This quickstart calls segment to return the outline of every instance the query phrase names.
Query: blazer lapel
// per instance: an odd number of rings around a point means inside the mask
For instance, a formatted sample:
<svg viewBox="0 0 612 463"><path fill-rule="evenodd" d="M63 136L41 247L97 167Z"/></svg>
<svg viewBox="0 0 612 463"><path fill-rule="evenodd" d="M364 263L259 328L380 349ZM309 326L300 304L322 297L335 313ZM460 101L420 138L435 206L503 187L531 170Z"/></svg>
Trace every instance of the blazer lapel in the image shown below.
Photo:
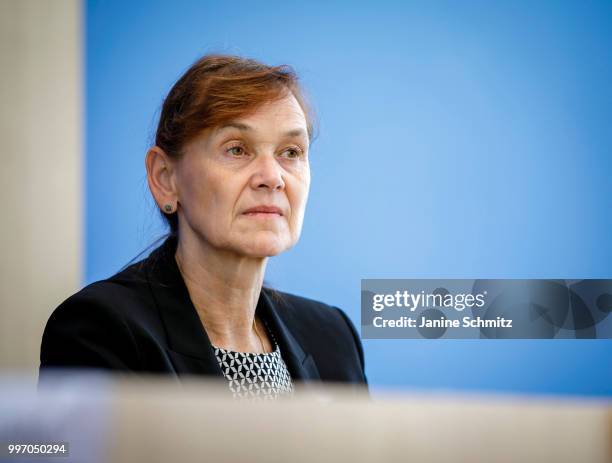
<svg viewBox="0 0 612 463"><path fill-rule="evenodd" d="M200 374L224 377L214 353L214 349L191 300L186 286L174 258L177 243L175 237L170 237L160 247L153 251L147 260L149 270L147 276L160 316L165 327L168 341L168 353L171 357L178 374ZM256 310L257 315L269 322L280 348L282 356L293 379L301 382L320 381L319 373L312 356L306 352L292 334L282 317L282 304L274 303L266 288L262 288Z"/></svg>
<svg viewBox="0 0 612 463"><path fill-rule="evenodd" d="M160 316L164 325L168 342L168 352L176 369L178 374L200 374L224 377L215 355L213 347L191 300L187 289L174 258L176 247L176 238L170 237L157 249L150 256L148 279Z"/></svg>
<svg viewBox="0 0 612 463"><path fill-rule="evenodd" d="M261 318L265 318L269 322L278 342L282 356L291 374L293 379L305 382L308 381L320 381L320 376L318 370L311 355L304 351L302 347L294 337L289 329L284 322L281 316L282 308L281 304L276 304L267 292L267 288L262 288L257 308L257 313Z"/></svg>

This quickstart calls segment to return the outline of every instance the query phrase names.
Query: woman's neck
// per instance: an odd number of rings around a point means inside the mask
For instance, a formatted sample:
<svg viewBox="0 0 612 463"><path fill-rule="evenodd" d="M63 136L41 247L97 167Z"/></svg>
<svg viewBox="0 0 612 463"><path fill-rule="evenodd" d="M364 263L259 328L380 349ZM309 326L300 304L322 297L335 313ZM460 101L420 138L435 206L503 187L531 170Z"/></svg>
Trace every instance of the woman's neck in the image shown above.
<svg viewBox="0 0 612 463"><path fill-rule="evenodd" d="M181 236L179 239L175 258L199 317L212 343L217 346L232 350L248 352L258 352L262 350L260 339L253 328L255 312L262 285L268 258L254 258L242 256L226 251L221 251L194 237L190 238ZM264 339L264 350L269 350L270 344ZM258 325L259 332L263 337L265 331Z"/></svg>

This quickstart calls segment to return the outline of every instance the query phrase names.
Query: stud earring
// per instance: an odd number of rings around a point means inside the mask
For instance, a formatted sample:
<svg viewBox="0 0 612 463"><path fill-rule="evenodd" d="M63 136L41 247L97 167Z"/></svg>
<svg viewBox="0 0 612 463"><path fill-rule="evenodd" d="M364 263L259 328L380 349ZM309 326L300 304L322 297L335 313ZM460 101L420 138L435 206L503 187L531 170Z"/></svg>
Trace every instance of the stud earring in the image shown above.
<svg viewBox="0 0 612 463"><path fill-rule="evenodd" d="M173 207L171 204L165 204L164 207L164 211L167 213L172 213L174 208Z"/></svg>

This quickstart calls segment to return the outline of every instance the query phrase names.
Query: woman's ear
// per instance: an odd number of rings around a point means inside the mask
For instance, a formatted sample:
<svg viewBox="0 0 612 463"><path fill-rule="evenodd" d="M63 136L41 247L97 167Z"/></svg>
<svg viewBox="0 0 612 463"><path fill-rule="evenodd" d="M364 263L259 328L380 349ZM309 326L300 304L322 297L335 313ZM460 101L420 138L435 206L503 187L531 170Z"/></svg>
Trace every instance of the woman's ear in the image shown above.
<svg viewBox="0 0 612 463"><path fill-rule="evenodd" d="M176 211L178 194L176 189L175 172L175 165L172 159L166 154L164 150L157 146L153 146L148 150L145 161L147 173L147 179L150 190L159 208L166 213L172 213Z"/></svg>

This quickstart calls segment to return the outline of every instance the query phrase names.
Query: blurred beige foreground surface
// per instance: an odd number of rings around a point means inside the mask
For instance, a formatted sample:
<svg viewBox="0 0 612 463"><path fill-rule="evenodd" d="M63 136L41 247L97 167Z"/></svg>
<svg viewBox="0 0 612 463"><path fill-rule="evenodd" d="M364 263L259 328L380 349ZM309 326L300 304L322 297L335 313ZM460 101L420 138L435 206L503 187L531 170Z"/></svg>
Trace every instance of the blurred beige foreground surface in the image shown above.
<svg viewBox="0 0 612 463"><path fill-rule="evenodd" d="M227 385L194 380L182 384L141 379L114 383L112 405L114 409L108 455L111 461L140 462L188 462L199 461L222 462L395 462L399 461L430 462L612 462L612 413L609 402L596 401L495 396L456 396L436 394L396 394L369 399L337 386L300 393L293 398L269 402L240 402L227 397Z"/></svg>

